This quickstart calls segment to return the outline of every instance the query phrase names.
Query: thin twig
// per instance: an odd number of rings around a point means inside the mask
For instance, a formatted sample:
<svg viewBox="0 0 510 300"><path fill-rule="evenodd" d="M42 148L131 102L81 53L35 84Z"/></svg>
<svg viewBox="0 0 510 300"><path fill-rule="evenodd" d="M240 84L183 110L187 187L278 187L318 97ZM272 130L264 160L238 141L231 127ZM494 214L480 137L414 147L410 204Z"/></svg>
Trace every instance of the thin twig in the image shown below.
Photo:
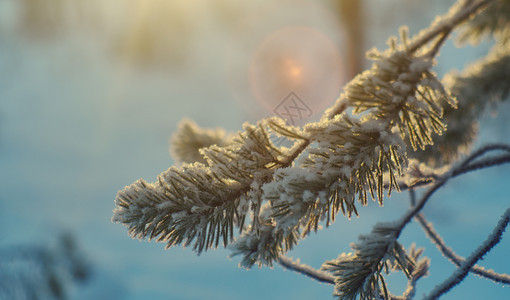
<svg viewBox="0 0 510 300"><path fill-rule="evenodd" d="M416 293L416 284L418 279L416 278L410 278L412 279L408 279L407 287L405 292L401 296L391 295L390 294L390 299L393 300L409 300L414 298Z"/></svg>
<svg viewBox="0 0 510 300"><path fill-rule="evenodd" d="M296 272L321 282L333 285L335 284L333 276L327 273L313 268L307 265L299 263L299 261L294 261L290 258L283 256L279 256L279 263L285 268Z"/></svg>
<svg viewBox="0 0 510 300"><path fill-rule="evenodd" d="M440 49L451 33L453 31L454 25L450 25L452 26L446 26L446 28L444 28L440 37L435 43L435 44L428 52L425 56L430 58L434 58L436 56ZM469 6L473 5L474 0L467 0L462 4L462 8L458 11L460 12L463 10L470 10Z"/></svg>
<svg viewBox="0 0 510 300"><path fill-rule="evenodd" d="M421 213L414 217L427 235L436 246L441 253L457 266L460 266L465 260L464 258L458 255L450 248L446 246L446 244L439 234L436 232L431 223L427 222L425 216ZM481 266L475 265L470 271L473 273L498 283L506 284L510 284L510 275L497 273L492 270L487 270ZM411 205L414 206L415 202L415 194L413 189L410 189L410 195Z"/></svg>
<svg viewBox="0 0 510 300"><path fill-rule="evenodd" d="M452 29L459 24L465 21L474 15L478 10L482 9L494 0L484 0L468 5L460 10L452 16L440 22L435 26L416 40L412 42L409 46L407 51L410 53L414 53L423 46L436 37L440 34Z"/></svg>
<svg viewBox="0 0 510 300"><path fill-rule="evenodd" d="M431 224L427 222L423 214L417 214L416 219L420 225L443 255L449 259L453 263L458 267L464 263L465 259L454 252L451 248L447 247L445 243L442 239L440 235L436 232ZM474 265L470 271L475 274L493 281L497 283L510 284L510 275L497 273L492 270L488 270L478 265Z"/></svg>
<svg viewBox="0 0 510 300"><path fill-rule="evenodd" d="M510 150L510 145L502 144L491 144L481 148L472 154L461 163L457 170L453 171L451 175L452 178L473 171L483 168L489 167L493 165L499 165L510 162ZM404 182L399 182L398 184L401 191L408 190L412 188L416 188L424 185L428 185L438 180L440 176L438 176L435 174L427 174L425 178L411 185ZM491 158L487 158L473 163L471 163L483 155L492 151L507 151L509 154L505 155L496 156ZM387 183L383 186L388 189L389 183Z"/></svg>
<svg viewBox="0 0 510 300"><path fill-rule="evenodd" d="M478 161L478 162L470 164L461 169L460 169L452 174L452 177L455 177L459 175L474 171L488 167L494 166L495 165L499 165L510 162L510 154L506 154L508 155L503 155Z"/></svg>
<svg viewBox="0 0 510 300"><path fill-rule="evenodd" d="M436 191L446 183L449 178L450 177L444 177L439 180L435 182L435 183L424 195L417 205L415 206L406 214L404 216L400 222L399 231L399 235L402 230L411 220L414 216L418 214L435 191Z"/></svg>
<svg viewBox="0 0 510 300"><path fill-rule="evenodd" d="M418 203L409 212L405 214L401 220L399 234L404 227L420 212L430 197L450 179L471 171L489 167L499 165L510 162L510 154L499 156L495 158L489 158L473 163L473 159L480 157L480 152L486 153L495 150L500 150L502 149L491 147L495 145L491 145L483 148L474 153L462 161L459 166L452 168L449 172L438 178L430 188L426 192ZM510 147L505 145L497 145L499 146ZM466 162L472 162L467 164ZM483 150L488 149L490 150Z"/></svg>
<svg viewBox="0 0 510 300"><path fill-rule="evenodd" d="M491 159L486 159L481 162L472 162L477 158L490 151L501 150L500 147L495 147L492 145L483 148L475 152L464 160L460 165L454 167L448 172L442 176L427 190L418 203L411 208L409 212L404 215L400 221L396 234L396 238L398 238L405 227L412 219L418 215L432 195L439 189L446 184L447 181L452 178L468 172L472 171L475 166L478 169L499 165L510 161L510 155L506 155L503 160L499 157ZM463 266L468 263L470 263L469 259L465 260ZM499 145L506 150L507 145ZM466 276L464 275L457 283L461 281ZM470 265L466 272L468 272L472 265ZM479 258L478 259L471 264L475 264ZM506 211L510 214L510 209ZM429 298L433 300L437 298ZM411 201L414 205L414 200Z"/></svg>
<svg viewBox="0 0 510 300"><path fill-rule="evenodd" d="M436 299L448 291L462 281L466 277L473 265L486 254L496 245L498 244L504 231L510 220L510 208L508 208L497 225L484 243L467 258L464 262L453 274L430 292L424 299Z"/></svg>
<svg viewBox="0 0 510 300"><path fill-rule="evenodd" d="M437 54L439 51L439 50L448 37L452 31L452 29L451 27L446 29L438 40L432 48L425 56L430 58L434 58Z"/></svg>
<svg viewBox="0 0 510 300"><path fill-rule="evenodd" d="M488 152L497 150L506 151L510 153L510 146L505 144L491 144L483 147L478 150L470 155L470 157L463 162L462 166L465 166Z"/></svg>

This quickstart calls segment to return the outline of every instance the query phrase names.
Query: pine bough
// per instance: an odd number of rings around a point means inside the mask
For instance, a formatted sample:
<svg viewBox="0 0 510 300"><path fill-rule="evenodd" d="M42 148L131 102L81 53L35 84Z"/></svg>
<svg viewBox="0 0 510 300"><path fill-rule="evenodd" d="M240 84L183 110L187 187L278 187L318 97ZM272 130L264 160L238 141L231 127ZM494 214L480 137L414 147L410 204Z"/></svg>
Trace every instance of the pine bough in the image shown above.
<svg viewBox="0 0 510 300"><path fill-rule="evenodd" d="M412 247L407 251L397 240L406 225L415 218L443 253L459 266L459 270L446 282L431 292L430 298L438 297L463 279L469 270L502 284L510 284L510 276L486 270L473 264L498 242L508 222L510 211L506 212L490 239L468 259L460 258L447 247L420 212L432 194L451 178L473 170L510 162L510 146L497 145L482 149L459 163L449 166L473 141L476 131L476 123L488 102L495 103L506 99L510 88L510 0L459 1L450 11L413 39L409 39L405 28L401 30L400 39L390 38L387 51L370 50L367 55L373 62L372 68L360 74L348 84L334 106L327 110L319 122L307 124L301 128L289 126L279 118L263 119L255 125L246 124L235 138L220 130L203 130L190 121L185 121L173 140L174 156L183 163L181 167L172 167L159 175L156 182L148 183L141 179L120 191L116 197L113 221L127 225L130 236L167 243L167 248L177 245L191 247L198 253L220 245L231 248L234 255L242 255L242 267L272 266L275 262L316 279L335 285L335 295L342 299L413 299L417 280L428 273L429 259L420 257L423 250ZM348 217L359 214L358 203L365 207L369 197L383 205L384 194L407 189L411 191L420 186L429 186L423 197L398 221L376 225L370 234L360 236L357 243L352 244L353 252L324 263L321 271L293 262L283 255L312 231L317 231L322 223L329 227L339 212ZM441 82L432 70L437 53L451 32L460 26L462 39L476 42L488 35L497 40L490 54L461 74L450 74ZM392 296L385 283L384 274L391 271L402 271L408 279L408 290L401 296ZM291 147L278 146L274 142L276 136L290 140ZM496 156L485 157L492 152L504 153Z"/></svg>

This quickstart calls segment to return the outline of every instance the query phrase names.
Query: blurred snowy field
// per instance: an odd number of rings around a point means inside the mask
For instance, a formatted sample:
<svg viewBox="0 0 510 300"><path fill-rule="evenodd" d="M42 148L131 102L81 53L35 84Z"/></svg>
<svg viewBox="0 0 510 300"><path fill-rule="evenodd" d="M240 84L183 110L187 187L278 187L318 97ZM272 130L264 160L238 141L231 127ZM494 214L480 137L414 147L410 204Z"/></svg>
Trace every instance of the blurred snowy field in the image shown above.
<svg viewBox="0 0 510 300"><path fill-rule="evenodd" d="M138 26L136 20L146 14L152 16L158 9L142 6L142 1L73 1L84 13L64 20L66 28L40 28L42 23L20 25L20 4L31 1L0 0L0 166L0 247L27 243L48 244L63 230L72 232L94 270L90 281L71 290L72 299L330 299L333 291L332 286L321 284L277 266L247 271L237 267L240 258L228 259L229 251L222 249L208 251L199 257L189 249L175 248L164 250L165 245L131 240L123 226L111 223L113 201L118 190L140 178L151 181L174 163L168 152L168 140L182 118L189 118L206 127L220 127L236 132L246 120L252 122L274 113L252 93L247 77L252 52L269 33L287 25L312 26L327 34L338 47L341 56L345 47L341 33L335 34L336 27L330 5L311 5L310 1L282 2L276 6L269 1L218 1L218 7L198 0L176 2L172 17L159 16L162 28L155 29ZM510 202L504 187L509 183L510 167L505 166L467 175L454 180L432 198L425 211L445 240L461 255L466 256L484 240ZM408 206L407 194L387 199L382 209L374 203L360 210L361 218L348 220L340 216L333 226L305 239L289 255L315 267L345 251L359 234L368 233L376 221L397 219ZM407 3L397 14L388 8L400 1L390 0L392 4L382 5L377 1L367 1L369 28L367 46L384 47L387 36L395 34L399 25L408 24L412 34L427 25L434 14L444 12L448 4L441 1ZM417 296L427 292L455 269L443 258L416 225L412 223L404 232L401 240L406 247L413 243L426 248L425 255L431 258L431 275L419 282ZM446 295L444 299L510 299L510 290L471 275L465 282ZM498 118L487 117L482 124L479 144L499 141L510 142L510 105L501 106ZM462 69L465 62L482 55L488 47L457 49L450 42L440 56L437 70L440 75L452 68ZM501 243L480 263L488 268L509 273L510 236L506 233ZM155 40L134 43L152 32L156 40L160 37L169 44L148 49L142 48ZM390 285L396 294L406 287L402 277L393 276ZM339 91L344 82L340 75L335 89ZM171 52L168 57L160 52L158 47ZM314 111L312 118L320 117L320 111ZM155 7L163 1L151 0ZM157 22L147 22L148 26L156 26Z"/></svg>

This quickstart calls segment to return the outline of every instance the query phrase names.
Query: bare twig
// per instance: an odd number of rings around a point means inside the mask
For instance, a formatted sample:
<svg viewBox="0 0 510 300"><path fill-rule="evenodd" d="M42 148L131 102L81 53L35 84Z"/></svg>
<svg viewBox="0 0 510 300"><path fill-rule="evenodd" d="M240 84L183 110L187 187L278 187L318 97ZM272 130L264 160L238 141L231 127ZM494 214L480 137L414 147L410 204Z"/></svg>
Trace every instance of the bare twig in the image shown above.
<svg viewBox="0 0 510 300"><path fill-rule="evenodd" d="M450 179L463 174L476 170L493 166L499 165L510 162L510 154L503 155L493 158L489 158L476 162L472 162L477 158L490 151L505 149L510 148L510 146L504 145L490 145L479 150L474 153L461 162L457 167L452 168L449 172L438 178L430 188L426 192L418 203L408 213L404 215L401 221L399 234L404 227L420 212L430 197Z"/></svg>
<svg viewBox="0 0 510 300"><path fill-rule="evenodd" d="M450 248L446 246L446 244L438 233L436 232L431 223L428 223L424 215L420 213L415 218L427 235L436 246L442 254L446 257L453 263L457 266L460 266L465 260L464 258L458 255ZM510 284L510 275L497 273L492 270L488 270L480 266L476 265L471 268L470 272L493 281L497 283ZM410 189L410 195L411 205L414 205L415 201L415 195L414 190Z"/></svg>
<svg viewBox="0 0 510 300"><path fill-rule="evenodd" d="M500 144L491 144L481 148L473 153L460 164L457 170L454 170L451 174L451 178L473 171L495 165L499 165L510 162L510 145ZM401 191L408 190L412 188L415 188L430 184L440 179L440 177L435 174L426 174L426 177L422 180L410 185L404 182L399 182L398 184ZM505 151L509 154L505 154L473 162L480 157L491 151ZM389 183L387 183L383 186L388 189Z"/></svg>
<svg viewBox="0 0 510 300"><path fill-rule="evenodd" d="M443 43L445 42L452 31L452 27L448 28L443 32L441 36L432 48L431 51L430 49L426 55L426 56L430 58L434 58L437 54Z"/></svg>
<svg viewBox="0 0 510 300"><path fill-rule="evenodd" d="M503 215L501 219L491 234L484 243L467 258L451 276L429 293L424 299L436 299L448 291L459 283L466 277L470 270L475 264L475 263L491 250L494 246L498 244L504 231L510 220L510 208L508 208Z"/></svg>
<svg viewBox="0 0 510 300"><path fill-rule="evenodd" d="M442 26L444 26L443 30L439 31L441 36L439 38L427 53L425 56L430 58L434 58L437 54L439 50L444 43L448 38L456 24L451 23ZM465 16L465 13L478 10L481 7L474 5L473 7L474 0L467 0L461 5L461 9L456 13ZM457 22L457 24L461 23L462 19ZM469 17L469 13L467 16ZM487 3L483 4L486 5ZM481 4L483 3L478 3Z"/></svg>
<svg viewBox="0 0 510 300"><path fill-rule="evenodd" d="M472 1L467 3L464 7L459 10L452 16L441 21L434 26L427 32L414 41L410 44L407 51L410 53L414 53L423 46L438 36L452 30L454 27L470 18L478 11L486 7L490 2L495 0L482 0L476 2Z"/></svg>
<svg viewBox="0 0 510 300"><path fill-rule="evenodd" d="M459 170L453 174L452 173L452 177L455 177L459 175L474 171L488 167L499 165L510 162L510 154L506 154L508 155L503 155L491 158L489 158L470 164Z"/></svg>
<svg viewBox="0 0 510 300"><path fill-rule="evenodd" d="M433 193L443 186L451 176L447 176L449 177L443 177L439 180L435 182L435 183L424 195L417 205L416 205L406 214L405 214L400 222L400 226L399 235L402 230L411 220L414 217L419 213Z"/></svg>
<svg viewBox="0 0 510 300"><path fill-rule="evenodd" d="M440 235L435 231L431 224L427 222L425 218L422 214L418 214L416 218L421 227L422 227L429 237L434 243L441 253L456 265L459 266L466 261L464 258L456 254L451 248L447 247L445 243L442 239ZM492 270L488 270L478 265L474 265L470 271L473 273L498 283L506 284L510 284L510 275L497 273Z"/></svg>
<svg viewBox="0 0 510 300"><path fill-rule="evenodd" d="M481 160L478 160L480 157L491 151L504 151L510 154L510 146L503 144L492 144L494 145L489 145L480 149L474 153L467 159L463 163L461 166L464 170L466 172L472 171L484 166L489 163L490 163L491 159ZM496 158L504 160L506 156L503 155ZM498 159L492 158L493 161L496 161ZM477 160L479 161L473 162Z"/></svg>
<svg viewBox="0 0 510 300"><path fill-rule="evenodd" d="M333 285L335 284L333 276L327 273L313 268L307 265L299 263L299 261L294 261L290 258L286 257L282 255L279 259L279 263L285 268L302 274L306 276L321 282Z"/></svg>
<svg viewBox="0 0 510 300"><path fill-rule="evenodd" d="M510 153L510 147L509 145L501 144L491 144L483 147L478 150L470 155L470 157L465 160L461 166L464 167L468 165L468 164L482 156L488 152L493 151L502 150L500 151L505 151Z"/></svg>

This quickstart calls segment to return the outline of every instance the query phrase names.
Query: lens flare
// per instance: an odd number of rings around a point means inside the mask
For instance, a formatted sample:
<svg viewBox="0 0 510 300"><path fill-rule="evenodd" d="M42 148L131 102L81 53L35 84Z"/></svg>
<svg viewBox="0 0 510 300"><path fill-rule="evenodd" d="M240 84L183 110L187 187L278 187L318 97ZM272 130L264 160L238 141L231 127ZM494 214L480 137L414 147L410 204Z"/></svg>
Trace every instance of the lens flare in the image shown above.
<svg viewBox="0 0 510 300"><path fill-rule="evenodd" d="M280 29L270 34L261 42L252 56L250 66L248 71L250 88L258 103L271 113L290 93L294 93L315 112L319 114L337 98L342 84L344 71L339 49L325 34L311 27L299 26L289 26Z"/></svg>

